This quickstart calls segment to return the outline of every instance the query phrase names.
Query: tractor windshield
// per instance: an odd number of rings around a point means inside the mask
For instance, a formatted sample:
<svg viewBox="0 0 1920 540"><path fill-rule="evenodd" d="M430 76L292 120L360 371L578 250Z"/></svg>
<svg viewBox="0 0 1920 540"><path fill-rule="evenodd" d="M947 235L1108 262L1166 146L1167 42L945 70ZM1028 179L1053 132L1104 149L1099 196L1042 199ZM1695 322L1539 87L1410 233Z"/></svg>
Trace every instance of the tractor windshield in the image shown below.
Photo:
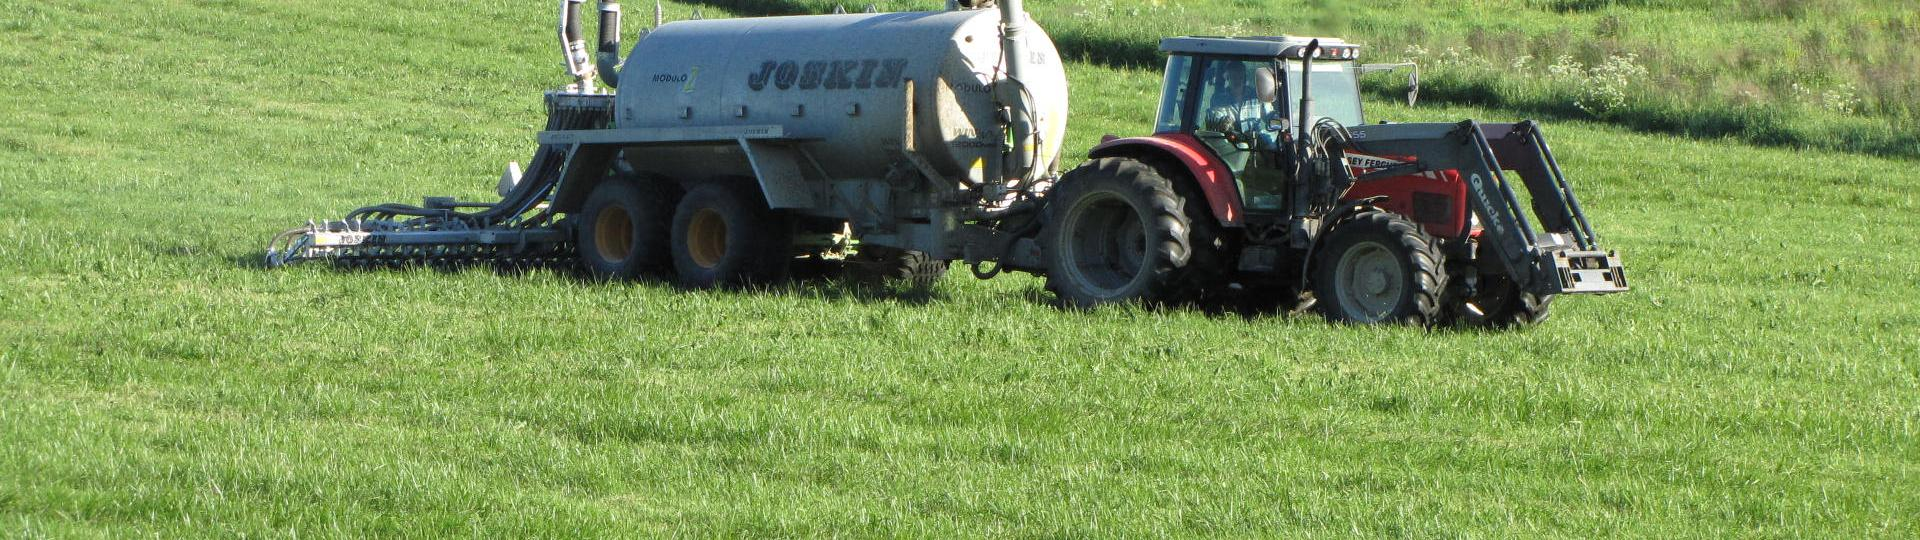
<svg viewBox="0 0 1920 540"><path fill-rule="evenodd" d="M1357 66L1353 62L1333 61L1318 61L1313 64L1312 84L1308 91L1312 93L1314 118L1308 124L1318 122L1320 118L1330 118L1344 125L1354 126L1363 124L1362 109L1356 71ZM1289 93L1289 118L1298 118L1299 96L1297 92L1300 86L1303 63L1298 60L1286 60L1287 86Z"/></svg>

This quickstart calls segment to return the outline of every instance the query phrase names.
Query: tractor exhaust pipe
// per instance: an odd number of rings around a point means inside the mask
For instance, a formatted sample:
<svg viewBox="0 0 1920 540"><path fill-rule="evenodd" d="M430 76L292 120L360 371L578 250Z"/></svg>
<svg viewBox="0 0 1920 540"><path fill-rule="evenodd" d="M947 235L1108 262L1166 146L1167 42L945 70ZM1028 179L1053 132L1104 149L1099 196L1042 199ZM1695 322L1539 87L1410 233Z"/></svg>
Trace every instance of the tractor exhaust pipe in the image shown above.
<svg viewBox="0 0 1920 540"><path fill-rule="evenodd" d="M619 70L621 66L620 50L621 42L621 9L617 0L599 0L599 37L595 63L603 83L610 88L617 88L619 84Z"/></svg>
<svg viewBox="0 0 1920 540"><path fill-rule="evenodd" d="M1007 86L1001 90L1000 101L1008 110L1008 126L1012 143L1005 169L1005 180L1026 179L1036 166L1032 106L1028 99L1023 80L1026 53L1023 35L1027 25L1022 0L1002 0L998 2L1002 17L1002 50Z"/></svg>
<svg viewBox="0 0 1920 540"><path fill-rule="evenodd" d="M1302 68L1300 90L1301 95L1298 113L1298 130L1295 138L1299 147L1296 155L1305 157L1310 145L1308 130L1312 114L1311 110L1313 102L1311 96L1310 89L1313 61L1320 47L1319 41L1315 39L1309 42L1302 51Z"/></svg>

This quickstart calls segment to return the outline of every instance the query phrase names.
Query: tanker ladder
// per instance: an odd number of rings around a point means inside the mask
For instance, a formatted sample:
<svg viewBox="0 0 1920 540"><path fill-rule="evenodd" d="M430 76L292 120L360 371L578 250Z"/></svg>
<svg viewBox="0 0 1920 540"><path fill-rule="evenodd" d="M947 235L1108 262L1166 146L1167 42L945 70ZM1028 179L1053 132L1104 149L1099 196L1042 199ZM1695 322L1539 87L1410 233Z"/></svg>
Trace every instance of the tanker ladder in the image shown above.
<svg viewBox="0 0 1920 540"><path fill-rule="evenodd" d="M557 220L549 204L559 184L586 171L607 172L613 153L601 147L583 151L579 144L541 144L522 175L510 168L500 183L501 200L493 203L464 202L448 197L427 197L420 206L390 203L358 208L339 220L314 221L274 236L267 246L265 264L269 268L310 261L327 261L339 266L358 268L419 265L439 267L486 264L509 267L561 266L575 264L575 252L571 236ZM605 129L611 116L613 96L551 92L546 95L549 130Z"/></svg>

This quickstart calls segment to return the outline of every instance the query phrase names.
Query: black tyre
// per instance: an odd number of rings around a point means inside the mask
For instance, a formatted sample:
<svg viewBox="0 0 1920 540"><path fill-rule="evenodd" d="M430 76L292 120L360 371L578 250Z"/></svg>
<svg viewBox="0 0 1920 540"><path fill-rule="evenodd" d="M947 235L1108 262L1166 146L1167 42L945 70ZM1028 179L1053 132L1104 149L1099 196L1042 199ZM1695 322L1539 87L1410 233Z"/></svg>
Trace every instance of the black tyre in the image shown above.
<svg viewBox="0 0 1920 540"><path fill-rule="evenodd" d="M1189 216L1183 211L1184 203L1169 179L1147 164L1128 158L1103 158L1088 163L1066 174L1050 194L1047 219L1040 237L1048 262L1047 285L1066 307L1083 308L1132 301L1155 304L1174 299L1181 270L1188 265L1191 252Z"/></svg>
<svg viewBox="0 0 1920 540"><path fill-rule="evenodd" d="M863 284L879 286L897 284L915 288L928 288L938 282L947 272L950 265L949 261L937 259L926 253L883 246L863 246L845 262L845 270L848 280Z"/></svg>
<svg viewBox="0 0 1920 540"><path fill-rule="evenodd" d="M1475 295L1460 300L1453 308L1454 319L1462 324L1500 328L1526 327L1541 323L1548 320L1554 295L1541 295L1521 291L1513 281L1505 276L1481 275Z"/></svg>
<svg viewBox="0 0 1920 540"><path fill-rule="evenodd" d="M607 179L593 189L583 206L575 227L575 240L579 262L589 274L598 279L631 279L642 275L662 272L670 267L668 236L676 189L659 182L624 179Z"/></svg>
<svg viewBox="0 0 1920 540"><path fill-rule="evenodd" d="M1180 198L1182 212L1188 219L1189 258L1186 264L1177 272L1176 281L1178 299L1185 301L1209 302L1223 300L1231 303L1236 292L1227 289L1230 267L1226 234L1197 182L1187 180L1188 172L1177 162L1161 160L1146 160L1146 164L1153 167L1162 177L1172 180L1175 194Z"/></svg>
<svg viewBox="0 0 1920 540"><path fill-rule="evenodd" d="M726 180L705 182L690 189L677 205L672 222L671 249L678 284L692 288L771 283L784 278L792 258L792 231L784 215L768 208L757 187L749 181Z"/></svg>
<svg viewBox="0 0 1920 540"><path fill-rule="evenodd" d="M1428 325L1440 322L1443 304L1441 300L1448 278L1444 268L1444 256L1435 241L1416 224L1400 215L1381 211L1367 211L1336 224L1318 250L1314 264L1312 288L1319 308L1330 321L1352 323L1398 323Z"/></svg>

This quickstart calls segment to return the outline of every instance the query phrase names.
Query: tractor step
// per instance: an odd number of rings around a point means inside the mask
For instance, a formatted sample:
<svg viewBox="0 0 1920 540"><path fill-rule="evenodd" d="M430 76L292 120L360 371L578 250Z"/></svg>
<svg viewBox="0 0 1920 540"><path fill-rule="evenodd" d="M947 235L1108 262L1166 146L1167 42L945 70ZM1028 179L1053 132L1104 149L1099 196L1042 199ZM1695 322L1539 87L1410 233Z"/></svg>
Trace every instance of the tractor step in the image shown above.
<svg viewBox="0 0 1920 540"><path fill-rule="evenodd" d="M1553 259L1559 280L1559 294L1602 294L1624 292L1629 290L1623 267L1615 251L1583 251L1567 250L1552 252Z"/></svg>

